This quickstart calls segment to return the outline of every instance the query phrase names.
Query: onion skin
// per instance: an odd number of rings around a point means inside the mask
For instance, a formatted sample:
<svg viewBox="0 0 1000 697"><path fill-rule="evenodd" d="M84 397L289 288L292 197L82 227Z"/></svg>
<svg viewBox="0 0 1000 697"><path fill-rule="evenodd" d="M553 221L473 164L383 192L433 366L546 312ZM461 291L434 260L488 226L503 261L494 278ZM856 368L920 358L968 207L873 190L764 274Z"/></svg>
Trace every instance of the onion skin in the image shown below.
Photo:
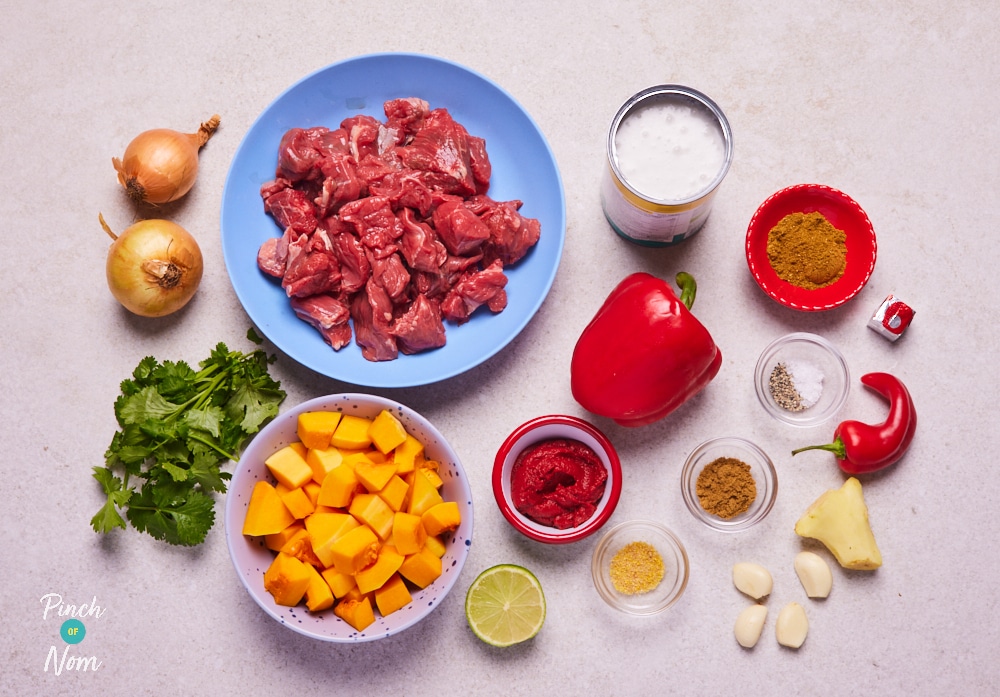
<svg viewBox="0 0 1000 697"><path fill-rule="evenodd" d="M181 226L166 220L154 219L137 222L116 237L101 217L102 226L114 240L109 250L106 265L107 282L113 296L128 310L143 317L161 317L175 312L185 306L195 294L203 276L203 258L196 240Z"/></svg>
<svg viewBox="0 0 1000 697"><path fill-rule="evenodd" d="M200 126L196 133L188 134L164 128L148 130L135 137L128 145L122 158L111 158L117 172L119 183L124 187L129 198L138 203L163 204L179 199L190 191L196 179L199 161L199 151L217 130L221 119L216 114Z"/></svg>

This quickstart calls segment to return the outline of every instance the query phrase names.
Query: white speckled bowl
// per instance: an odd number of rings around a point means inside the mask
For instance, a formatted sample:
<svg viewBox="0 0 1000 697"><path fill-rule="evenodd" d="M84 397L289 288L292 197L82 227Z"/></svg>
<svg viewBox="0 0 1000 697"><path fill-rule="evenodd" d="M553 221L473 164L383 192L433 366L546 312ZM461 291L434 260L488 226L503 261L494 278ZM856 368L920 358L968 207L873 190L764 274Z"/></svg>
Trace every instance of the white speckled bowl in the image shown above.
<svg viewBox="0 0 1000 697"><path fill-rule="evenodd" d="M228 491L225 509L225 533L232 561L240 580L257 604L270 616L283 625L303 635L330 642L365 642L393 635L415 624L432 612L457 582L470 550L473 525L472 495L468 480L458 456L441 434L427 419L403 405L380 397L363 394L336 394L307 401L278 416L253 439L237 464ZM243 522L252 489L258 480L271 478L264 464L266 458L281 447L297 440L297 419L299 414L308 411L338 411L365 417L375 417L382 409L389 409L401 420L408 432L423 443L428 457L440 463L439 474L444 481L442 495L446 501L457 501L463 522L448 538L442 575L424 590L411 590L414 599L410 604L384 618L377 613L373 624L359 632L334 614L332 609L313 614L302 605L291 607L278 606L263 586L263 575L274 557L274 552L265 547L263 540L241 535Z"/></svg>

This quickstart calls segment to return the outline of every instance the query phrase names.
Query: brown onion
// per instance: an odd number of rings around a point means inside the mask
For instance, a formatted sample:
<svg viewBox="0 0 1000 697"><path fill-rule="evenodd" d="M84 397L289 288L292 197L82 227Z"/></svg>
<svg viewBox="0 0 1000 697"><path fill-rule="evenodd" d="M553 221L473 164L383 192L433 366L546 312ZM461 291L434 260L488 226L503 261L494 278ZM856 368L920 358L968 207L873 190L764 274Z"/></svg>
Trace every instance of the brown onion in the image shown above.
<svg viewBox="0 0 1000 697"><path fill-rule="evenodd" d="M168 129L156 129L145 131L134 138L127 147L122 159L111 158L118 175L118 179L130 198L137 203L161 204L176 200L186 194L194 184L197 175L199 151L217 130L221 119L215 115L200 126L196 133L186 134Z"/></svg>
<svg viewBox="0 0 1000 697"><path fill-rule="evenodd" d="M175 312L187 304L199 286L203 272L203 258L196 240L184 228L170 221L159 219L143 220L132 225L120 235L113 233L103 218L99 215L101 225L114 241L109 250L106 266L107 282L114 297L131 312L144 317L160 317Z"/></svg>

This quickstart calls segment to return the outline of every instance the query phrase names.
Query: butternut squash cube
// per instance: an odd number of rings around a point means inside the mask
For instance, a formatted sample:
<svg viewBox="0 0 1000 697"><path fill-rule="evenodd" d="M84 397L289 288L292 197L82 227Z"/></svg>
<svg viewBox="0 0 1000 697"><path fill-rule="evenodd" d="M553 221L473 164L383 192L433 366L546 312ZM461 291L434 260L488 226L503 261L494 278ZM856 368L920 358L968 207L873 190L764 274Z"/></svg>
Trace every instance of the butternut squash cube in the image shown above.
<svg viewBox="0 0 1000 697"><path fill-rule="evenodd" d="M334 607L334 614L341 618L357 631L361 631L371 624L375 621L374 613L370 599L366 595L359 600L344 598Z"/></svg>
<svg viewBox="0 0 1000 697"><path fill-rule="evenodd" d="M441 558L446 554L447 548L443 541L437 537L428 536L425 543L424 548Z"/></svg>
<svg viewBox="0 0 1000 697"><path fill-rule="evenodd" d="M309 532L303 528L283 545L279 552L292 556L309 565L316 567L323 567L322 563L313 550L311 539Z"/></svg>
<svg viewBox="0 0 1000 697"><path fill-rule="evenodd" d="M311 514L315 509L315 505L302 487L298 487L280 495L281 500L292 515L297 519L302 519Z"/></svg>
<svg viewBox="0 0 1000 697"><path fill-rule="evenodd" d="M329 447L324 449L313 448L308 450L306 454L306 461L312 472L312 478L317 484L322 484L327 474L341 464L342 464L344 457L339 449L333 447Z"/></svg>
<svg viewBox="0 0 1000 697"><path fill-rule="evenodd" d="M417 469L410 475L411 479L407 512L414 515L421 515L434 506L444 501L435 485L426 475L424 469Z"/></svg>
<svg viewBox="0 0 1000 697"><path fill-rule="evenodd" d="M332 549L333 545L343 536L360 525L352 515L344 512L317 512L305 519L305 527L310 537L313 551L323 567L331 567L334 563Z"/></svg>
<svg viewBox="0 0 1000 697"><path fill-rule="evenodd" d="M398 574L394 574L386 583L375 592L375 601L380 613L385 617L409 604L413 599L406 585Z"/></svg>
<svg viewBox="0 0 1000 697"><path fill-rule="evenodd" d="M308 482L302 487L315 508L318 504L318 498L321 487L318 483L314 481Z"/></svg>
<svg viewBox="0 0 1000 697"><path fill-rule="evenodd" d="M392 538L394 545L401 554L408 555L414 554L423 549L427 540L427 534L420 517L403 512L398 512L394 515Z"/></svg>
<svg viewBox="0 0 1000 697"><path fill-rule="evenodd" d="M254 536L267 535L281 532L290 525L294 523L295 519L282 501L277 491L269 482L258 481L252 490L242 531L244 535Z"/></svg>
<svg viewBox="0 0 1000 697"><path fill-rule="evenodd" d="M346 414L341 419L331 439L331 445L340 448L359 450L369 447L372 441L368 434L369 428L373 420L367 418Z"/></svg>
<svg viewBox="0 0 1000 697"><path fill-rule="evenodd" d="M461 514L457 502L449 501L435 505L422 514L421 519L427 534L433 536L437 536L444 532L453 530L457 528L461 522Z"/></svg>
<svg viewBox="0 0 1000 697"><path fill-rule="evenodd" d="M323 481L317 502L319 505L340 508L345 508L349 506L354 496L359 489L363 490L353 468L343 463L327 474Z"/></svg>
<svg viewBox="0 0 1000 697"><path fill-rule="evenodd" d="M340 573L354 575L377 560L380 547L379 539L371 529L363 525L359 525L338 538L330 547L330 553L333 565Z"/></svg>
<svg viewBox="0 0 1000 697"><path fill-rule="evenodd" d="M435 461L429 460L425 460L423 464L418 467L436 488L440 489L443 485L443 481L438 472L439 464Z"/></svg>
<svg viewBox="0 0 1000 697"><path fill-rule="evenodd" d="M424 459L424 447L422 443L411 435L407 434L406 440L393 450L393 459L397 467L397 474L402 475L408 474L414 470Z"/></svg>
<svg viewBox="0 0 1000 697"><path fill-rule="evenodd" d="M311 566L307 566L310 578L305 594L306 606L310 612L319 612L327 609L333 606L334 602L334 596L330 587L327 582L317 570Z"/></svg>
<svg viewBox="0 0 1000 697"><path fill-rule="evenodd" d="M414 554L407 556L399 569L399 574L420 588L425 588L441 575L443 566L440 557L428 548L424 549Z"/></svg>
<svg viewBox="0 0 1000 697"><path fill-rule="evenodd" d="M290 525L280 532L269 534L265 536L265 546L269 549L276 552L280 550L299 530L304 530L304 526L300 520Z"/></svg>
<svg viewBox="0 0 1000 697"><path fill-rule="evenodd" d="M389 539L392 533L392 528L394 511L387 505L383 499L376 494L364 493L355 495L348 510L352 516L369 527L378 537L383 542Z"/></svg>
<svg viewBox="0 0 1000 697"><path fill-rule="evenodd" d="M321 574L330 588L334 596L338 599L345 597L349 591L356 587L356 578L352 575L342 574L333 567L330 567L323 570Z"/></svg>
<svg viewBox="0 0 1000 697"><path fill-rule="evenodd" d="M355 578L358 590L362 593L370 593L379 589L393 576L402 564L405 558L391 545L383 545L379 551L376 561L372 564L356 573Z"/></svg>
<svg viewBox="0 0 1000 697"><path fill-rule="evenodd" d="M377 464L370 462L358 462L355 467L354 470L359 482L363 485L368 492L373 493L382 490L393 476L395 475L396 467L392 462Z"/></svg>
<svg viewBox="0 0 1000 697"><path fill-rule="evenodd" d="M307 565L296 558L279 552L276 556L264 575L264 587L273 597L276 604L293 607L301 601L309 585L310 577Z"/></svg>
<svg viewBox="0 0 1000 697"><path fill-rule="evenodd" d="M300 487L312 478L312 471L305 459L305 452L301 447L297 448L292 444L277 451L265 460L265 464L276 480L290 490Z"/></svg>
<svg viewBox="0 0 1000 697"><path fill-rule="evenodd" d="M409 488L405 481L394 474L382 489L377 493L393 511L400 511Z"/></svg>
<svg viewBox="0 0 1000 697"><path fill-rule="evenodd" d="M369 437L376 448L383 454L388 454L405 441L408 434L403 425L395 415L388 410L383 410L376 417L369 428Z"/></svg>
<svg viewBox="0 0 1000 697"><path fill-rule="evenodd" d="M299 415L297 419L297 435L305 447L309 449L324 449L330 446L331 439L341 418L341 413L335 412L315 411L317 412L306 412Z"/></svg>

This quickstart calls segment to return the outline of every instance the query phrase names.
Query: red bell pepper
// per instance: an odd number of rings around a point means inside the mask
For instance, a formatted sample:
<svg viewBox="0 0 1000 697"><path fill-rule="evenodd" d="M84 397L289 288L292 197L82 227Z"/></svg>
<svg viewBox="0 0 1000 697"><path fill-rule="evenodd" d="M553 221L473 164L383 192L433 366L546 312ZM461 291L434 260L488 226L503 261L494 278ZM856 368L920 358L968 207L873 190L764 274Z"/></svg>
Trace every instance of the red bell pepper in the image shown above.
<svg viewBox="0 0 1000 697"><path fill-rule="evenodd" d="M827 450L834 453L842 470L852 475L869 473L882 469L898 461L905 453L911 442L916 428L917 416L911 396L903 383L897 378L886 373L869 373L860 378L862 383L888 400L890 405L889 412L883 424L871 425L855 421L843 421L835 430L833 443L795 449L792 454L815 449Z"/></svg>
<svg viewBox="0 0 1000 697"><path fill-rule="evenodd" d="M647 273L635 273L628 276L614 289L580 336L573 353L571 365L571 387L574 398L588 411L612 419L620 425L631 427L647 425L665 417L707 385L719 371L722 357L709 332L689 311L696 293L696 283L692 276L682 272L675 277L682 294L679 299L668 283Z"/></svg>

